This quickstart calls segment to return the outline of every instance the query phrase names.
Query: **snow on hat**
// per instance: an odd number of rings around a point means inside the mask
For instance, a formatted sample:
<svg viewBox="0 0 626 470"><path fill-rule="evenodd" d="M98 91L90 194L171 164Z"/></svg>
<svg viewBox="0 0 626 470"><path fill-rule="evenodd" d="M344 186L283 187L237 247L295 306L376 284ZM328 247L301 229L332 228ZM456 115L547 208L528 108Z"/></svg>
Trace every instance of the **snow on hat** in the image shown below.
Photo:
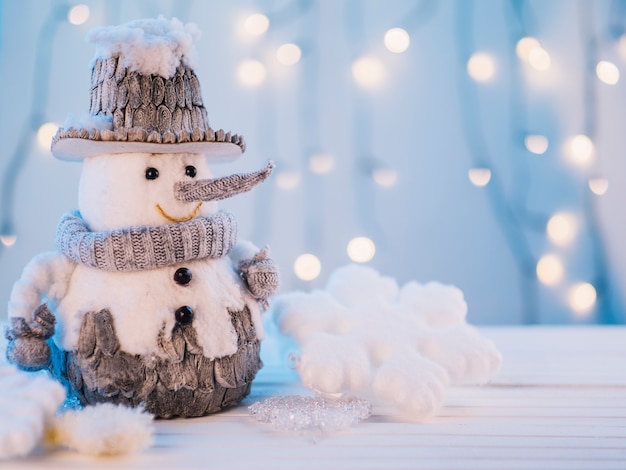
<svg viewBox="0 0 626 470"><path fill-rule="evenodd" d="M55 157L65 160L78 160L91 156L109 153L200 153L215 159L233 159L241 155L245 149L244 137L221 130L214 131L209 124L206 110L203 106L199 82L193 69L194 44L201 34L195 24L184 24L175 18L169 20L161 16L156 19L137 20L123 25L97 28L88 32L87 41L96 45L96 53L92 63L91 84L91 101L89 115L77 120L70 117L52 140L51 151Z"/></svg>

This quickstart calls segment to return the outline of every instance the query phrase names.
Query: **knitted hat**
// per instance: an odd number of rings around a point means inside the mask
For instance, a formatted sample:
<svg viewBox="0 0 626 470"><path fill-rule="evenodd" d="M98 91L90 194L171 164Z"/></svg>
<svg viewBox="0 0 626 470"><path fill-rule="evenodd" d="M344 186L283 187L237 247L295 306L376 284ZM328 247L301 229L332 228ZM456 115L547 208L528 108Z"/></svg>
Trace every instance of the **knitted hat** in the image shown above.
<svg viewBox="0 0 626 470"><path fill-rule="evenodd" d="M96 28L88 33L87 41L96 45L96 54L92 63L91 84L91 103L88 117L66 122L53 139L51 149L55 157L66 160L78 160L91 156L110 153L200 153L215 159L233 159L241 155L245 149L244 137L221 130L213 130L209 125L206 109L203 105L199 82L193 69L194 43L201 35L194 24L183 25L178 19L168 20L161 16L157 19L140 20L119 26Z"/></svg>

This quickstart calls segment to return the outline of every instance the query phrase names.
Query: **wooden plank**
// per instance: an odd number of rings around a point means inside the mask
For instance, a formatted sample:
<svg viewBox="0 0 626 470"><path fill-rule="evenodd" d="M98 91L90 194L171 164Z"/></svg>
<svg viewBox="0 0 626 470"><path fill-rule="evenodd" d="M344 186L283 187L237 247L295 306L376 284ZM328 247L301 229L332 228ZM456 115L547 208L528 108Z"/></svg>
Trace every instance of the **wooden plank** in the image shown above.
<svg viewBox="0 0 626 470"><path fill-rule="evenodd" d="M368 421L338 433L324 434L316 430L295 435L276 432L268 425L257 423L248 416L247 405L270 396L292 394L312 394L303 388L294 372L277 361L268 361L254 383L250 397L239 406L217 415L187 420L156 421L155 445L146 452L126 457L101 459L60 451L9 462L10 469L60 468L114 468L143 469L159 468L288 469L504 469L615 469L624 470L626 465L626 368L622 365L626 352L625 328L510 328L482 328L502 350L505 360L501 373L488 385L450 388L444 407L436 415L420 423L408 420L391 409L375 406L375 414Z"/></svg>

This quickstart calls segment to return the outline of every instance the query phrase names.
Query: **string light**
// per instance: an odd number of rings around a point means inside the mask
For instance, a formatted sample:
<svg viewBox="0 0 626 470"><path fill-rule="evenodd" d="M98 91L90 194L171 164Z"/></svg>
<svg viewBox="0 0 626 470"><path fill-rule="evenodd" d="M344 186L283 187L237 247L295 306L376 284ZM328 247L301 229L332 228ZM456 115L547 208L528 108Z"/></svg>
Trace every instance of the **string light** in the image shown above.
<svg viewBox="0 0 626 470"><path fill-rule="evenodd" d="M564 213L557 213L550 218L547 224L546 229L548 237L552 242L558 245L566 245L572 241L576 233L576 225L574 217L570 214Z"/></svg>
<svg viewBox="0 0 626 470"><path fill-rule="evenodd" d="M568 301L571 308L575 313L581 316L591 311L596 302L597 294L595 287L591 284L587 282L580 282L571 287L568 292Z"/></svg>
<svg viewBox="0 0 626 470"><path fill-rule="evenodd" d="M407 31L401 28L392 28L387 31L384 36L384 43L386 48L391 52L396 53L400 53L405 52L408 48L410 44L410 37Z"/></svg>
<svg viewBox="0 0 626 470"><path fill-rule="evenodd" d="M469 179L472 184L478 187L482 187L486 186L489 182L491 178L491 170L487 168L471 168L468 172Z"/></svg>
<svg viewBox="0 0 626 470"><path fill-rule="evenodd" d="M280 46L276 53L276 57L279 63L283 65L289 66L294 65L299 62L302 53L300 47L295 44L291 43L287 43Z"/></svg>
<svg viewBox="0 0 626 470"><path fill-rule="evenodd" d="M86 22L90 15L90 10L88 6L83 4L79 4L72 7L68 12L67 18L68 22L74 25L80 25Z"/></svg>
<svg viewBox="0 0 626 470"><path fill-rule="evenodd" d="M571 162L579 166L584 166L591 162L594 152L594 147L593 143L589 137L582 134L574 136L568 141L567 154Z"/></svg>
<svg viewBox="0 0 626 470"><path fill-rule="evenodd" d="M292 190L296 188L300 183L300 173L294 170L283 170L276 175L275 179L277 187L283 190Z"/></svg>
<svg viewBox="0 0 626 470"><path fill-rule="evenodd" d="M373 259L376 250L374 242L369 237L355 237L348 242L347 249L347 254L352 261L360 263L365 263Z"/></svg>
<svg viewBox="0 0 626 470"><path fill-rule="evenodd" d="M596 67L596 74L599 80L606 84L610 85L614 85L618 83L620 77L620 73L618 67L614 63L607 61L600 61Z"/></svg>
<svg viewBox="0 0 626 470"><path fill-rule="evenodd" d="M526 149L531 153L539 155L543 154L547 151L549 143L547 137L543 135L538 135L530 134L525 137L524 142Z"/></svg>
<svg viewBox="0 0 626 470"><path fill-rule="evenodd" d="M260 13L256 13L247 17L244 23L244 28L247 33L252 36L259 36L264 34L269 28L270 22L268 17Z"/></svg>
<svg viewBox="0 0 626 470"><path fill-rule="evenodd" d="M334 158L331 154L323 153L319 153L317 154L313 154L309 159L309 168L313 173L320 174L326 174L333 170L335 163Z"/></svg>
<svg viewBox="0 0 626 470"><path fill-rule="evenodd" d="M531 67L538 71L544 71L549 69L551 62L550 56L546 50L541 47L534 47L529 51L528 56L528 62Z"/></svg>
<svg viewBox="0 0 626 470"><path fill-rule="evenodd" d="M352 71L353 77L356 83L363 88L368 89L373 89L379 87L384 82L385 76L385 71L381 61L374 57L365 56L358 59L352 64Z"/></svg>
<svg viewBox="0 0 626 470"><path fill-rule="evenodd" d="M9 247L13 246L16 242L17 237L14 235L0 235L0 241L5 247Z"/></svg>
<svg viewBox="0 0 626 470"><path fill-rule="evenodd" d="M544 284L550 286L556 285L562 280L564 272L563 264L561 260L557 255L552 254L548 254L541 257L538 262L536 268L537 278Z"/></svg>
<svg viewBox="0 0 626 470"><path fill-rule="evenodd" d="M541 44L536 38L527 36L520 39L516 44L516 53L519 59L524 61L528 61L529 55L532 50L536 48L541 48Z"/></svg>
<svg viewBox="0 0 626 470"><path fill-rule="evenodd" d="M39 147L43 150L49 151L51 142L59 127L59 125L52 122L48 122L41 125L38 130L36 136Z"/></svg>
<svg viewBox="0 0 626 470"><path fill-rule="evenodd" d="M494 77L496 69L495 62L492 56L486 53L475 53L470 58L467 64L467 72L475 81L484 82L490 81Z"/></svg>
<svg viewBox="0 0 626 470"><path fill-rule="evenodd" d="M237 68L236 74L240 83L246 87L253 88L262 84L265 79L267 74L265 65L259 61L255 60L244 60Z"/></svg>
<svg viewBox="0 0 626 470"><path fill-rule="evenodd" d="M384 188L392 187L397 183L398 177L397 171L393 169L389 168L377 168L372 171L372 177L377 185Z"/></svg>
<svg viewBox="0 0 626 470"><path fill-rule="evenodd" d="M309 281L316 279L321 272L321 263L317 256L309 253L305 253L297 257L294 263L294 272L297 277L302 280Z"/></svg>
<svg viewBox="0 0 626 470"><path fill-rule="evenodd" d="M603 195L607 192L609 183L607 179L603 178L593 178L588 181L588 185L591 191L595 194L599 196Z"/></svg>

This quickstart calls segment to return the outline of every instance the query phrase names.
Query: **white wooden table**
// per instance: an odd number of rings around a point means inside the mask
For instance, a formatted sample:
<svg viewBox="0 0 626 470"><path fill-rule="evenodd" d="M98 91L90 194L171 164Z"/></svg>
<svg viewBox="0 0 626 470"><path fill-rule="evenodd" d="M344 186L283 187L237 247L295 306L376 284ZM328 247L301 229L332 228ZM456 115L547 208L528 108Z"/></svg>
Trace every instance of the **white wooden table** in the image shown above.
<svg viewBox="0 0 626 470"><path fill-rule="evenodd" d="M279 469L393 469L397 468L416 469L626 469L626 327L554 327L498 328L481 328L484 334L494 340L504 355L504 365L498 376L488 386L455 388L450 392L445 405L436 416L423 423L408 422L401 417L377 413L367 421L334 435L298 435L277 433L266 425L254 422L248 415L247 405L272 395L305 393L289 370L268 366L255 382L252 394L243 405L218 415L197 419L156 422L156 443L146 452L119 458L92 458L65 451L58 451L0 464L0 468L23 469L60 468L67 469L100 468L133 469L171 468L244 469L258 468Z"/></svg>

